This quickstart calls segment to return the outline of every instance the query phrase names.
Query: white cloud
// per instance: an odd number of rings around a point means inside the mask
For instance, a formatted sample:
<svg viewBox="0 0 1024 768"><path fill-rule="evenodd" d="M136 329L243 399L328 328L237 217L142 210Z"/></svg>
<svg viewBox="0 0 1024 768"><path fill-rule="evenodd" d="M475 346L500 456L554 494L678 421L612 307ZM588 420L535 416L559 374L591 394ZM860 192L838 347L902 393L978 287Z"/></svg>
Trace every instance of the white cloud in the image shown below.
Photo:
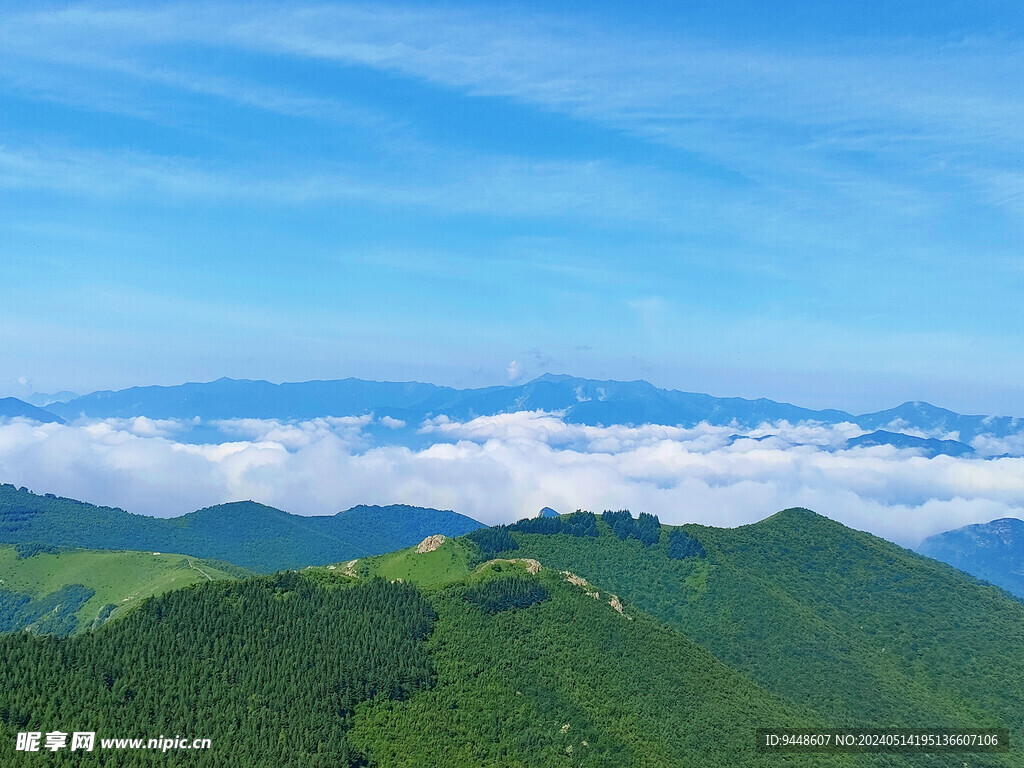
<svg viewBox="0 0 1024 768"><path fill-rule="evenodd" d="M106 432L124 432L141 437L169 437L187 431L194 422L171 419L153 419L143 416L125 418L112 418L99 421L83 422L85 428L94 434Z"/></svg>
<svg viewBox="0 0 1024 768"><path fill-rule="evenodd" d="M373 447L364 430L371 416L289 422L249 419L218 422L219 430L234 437L221 443L193 444L182 441L192 423L134 419L101 421L64 426L14 419L0 424L0 481L151 514L174 515L223 501L251 498L300 514L329 514L359 503L407 503L455 509L491 524L534 514L543 505L564 509L626 508L657 513L667 523L695 522L729 526L754 522L784 507L805 506L849 525L909 545L940 530L1003 516L1020 516L1024 500L1024 458L984 460L939 456L932 459L887 446L841 450L842 441L860 431L853 425L766 424L738 437L733 428L702 424L690 429L655 425L605 428L566 423L555 414L525 411L458 422L442 417L423 423L419 433L437 440L421 450L391 444Z"/></svg>
<svg viewBox="0 0 1024 768"><path fill-rule="evenodd" d="M507 375L510 382L518 381L522 376L522 366L517 360L512 360L507 367Z"/></svg>
<svg viewBox="0 0 1024 768"><path fill-rule="evenodd" d="M380 424L390 429L395 429L395 430L404 428L406 425L405 421L388 416L383 416L378 419Z"/></svg>

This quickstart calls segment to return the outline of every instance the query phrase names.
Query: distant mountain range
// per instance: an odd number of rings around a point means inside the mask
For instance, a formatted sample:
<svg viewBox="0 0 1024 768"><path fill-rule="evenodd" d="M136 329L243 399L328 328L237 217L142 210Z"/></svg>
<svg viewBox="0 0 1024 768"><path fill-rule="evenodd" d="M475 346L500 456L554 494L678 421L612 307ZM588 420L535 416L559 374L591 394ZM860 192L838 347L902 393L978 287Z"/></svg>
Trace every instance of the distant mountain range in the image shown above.
<svg viewBox="0 0 1024 768"><path fill-rule="evenodd" d="M902 433L895 433L883 430L876 431L847 440L845 444L847 448L880 446L886 445L901 449L916 449L929 458L939 455L961 456L973 454L974 450L971 446L957 440L942 440L934 438L923 438Z"/></svg>
<svg viewBox="0 0 1024 768"><path fill-rule="evenodd" d="M64 423L64 419L48 411L13 397L0 398L0 418L26 418L45 423Z"/></svg>
<svg viewBox="0 0 1024 768"><path fill-rule="evenodd" d="M133 550L171 552L221 560L261 572L338 562L408 547L435 533L455 537L483 527L477 520L450 511L400 505L384 506L358 506L332 516L299 516L247 500L213 506L175 518L154 518L47 494L42 496L5 484L0 486L0 544L31 544L111 550Z"/></svg>
<svg viewBox="0 0 1024 768"><path fill-rule="evenodd" d="M27 402L39 407L44 408L52 403L59 402L66 402L80 396L78 393L67 390L63 390L55 393L33 393L22 398Z"/></svg>
<svg viewBox="0 0 1024 768"><path fill-rule="evenodd" d="M207 383L138 387L117 391L103 391L48 405L47 410L64 419L146 416L150 418L215 420L242 418L305 419L323 416L376 415L404 422L411 430L428 417L442 415L458 420L524 410L561 411L568 422L603 426L651 423L690 426L703 422L751 428L767 421L812 421L827 424L850 422L870 431L941 433L958 432L959 441L965 445L978 435L1004 436L1024 431L1024 421L1016 418L960 414L922 402L911 402L886 410L857 416L840 410L814 410L761 398L753 400L662 389L643 381L603 381L547 374L525 384L471 389L459 389L415 382L381 382L353 379L276 384L265 381L222 379ZM962 450L957 446L925 445L924 450L943 452Z"/></svg>
<svg viewBox="0 0 1024 768"><path fill-rule="evenodd" d="M949 564L978 578L987 580L1024 599L1024 521L1014 518L1002 518L983 524L975 524L935 535L924 540L918 548L917 552Z"/></svg>

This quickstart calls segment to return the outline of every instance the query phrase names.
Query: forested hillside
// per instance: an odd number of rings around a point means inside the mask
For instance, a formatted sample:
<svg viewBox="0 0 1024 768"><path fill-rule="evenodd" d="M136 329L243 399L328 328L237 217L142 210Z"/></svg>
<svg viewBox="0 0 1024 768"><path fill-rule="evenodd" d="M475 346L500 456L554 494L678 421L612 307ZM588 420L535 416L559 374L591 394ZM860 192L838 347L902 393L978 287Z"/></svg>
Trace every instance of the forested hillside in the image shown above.
<svg viewBox="0 0 1024 768"><path fill-rule="evenodd" d="M848 757L780 758L754 753L753 731L757 725L785 722L808 724L811 720L724 665L685 637L627 606L623 615L610 605L611 595L572 584L560 573L546 569L527 577L519 564L498 563L430 594L439 618L429 644L437 684L396 705L376 703L363 710L352 726L351 740L383 766L456 768L486 766L493 768L576 766L668 768L691 766L854 765Z"/></svg>
<svg viewBox="0 0 1024 768"><path fill-rule="evenodd" d="M1024 713L1024 606L1005 593L946 566L804 510L787 510L756 524L733 529L684 526L682 531L701 546L679 560L669 556L676 533L667 531L651 547L632 537L622 540L600 519L597 536L511 532L517 557L535 558L551 568L571 569L596 584L607 587L688 636L777 695L810 709L826 722L860 725L937 723L1010 727L1021 737Z"/></svg>
<svg viewBox="0 0 1024 768"><path fill-rule="evenodd" d="M151 600L122 621L88 635L58 640L15 634L0 638L6 664L0 672L0 741L4 764L12 763L16 731L95 730L98 737L175 734L212 739L212 749L188 753L184 764L200 766L501 766L732 766L780 764L754 752L753 729L757 724L810 722L804 714L776 699L680 635L628 607L621 614L606 594L597 598L556 571L531 574L513 563L494 563L424 598L412 585L375 579L355 580L327 570L198 585ZM118 752L118 766L181 764L181 757L143 751ZM112 752L74 753L64 750L46 758L54 764L101 765ZM848 758L810 762L806 757L783 761L793 765L851 764Z"/></svg>
<svg viewBox="0 0 1024 768"><path fill-rule="evenodd" d="M405 698L432 681L425 639L434 624L435 611L413 586L374 580L348 588L321 587L294 573L237 582L206 583L155 598L127 617L92 634L57 640L20 633L0 637L0 650L6 662L0 670L0 765L20 764L14 751L16 731L95 731L99 738L178 736L212 739L212 749L168 755L157 751L95 749L92 753L63 750L44 756L49 765L165 766L169 765L330 768L366 765L347 737L355 709L363 700Z"/></svg>
<svg viewBox="0 0 1024 768"><path fill-rule="evenodd" d="M653 541L654 519L628 521L622 513L604 519L585 513L496 529L494 542L515 543L507 558L481 562L483 534L351 563L236 581L203 582L147 601L136 611L91 633L58 640L21 633L0 637L6 664L0 672L0 763L8 764L18 731L96 730L98 737L156 737L170 733L213 740L212 750L188 753L185 765L308 766L587 767L836 765L947 766L946 756L763 755L753 750L756 727L900 726L1009 726L1020 737L1020 647L995 640L1022 636L1019 604L941 565L885 547L804 511L792 511L743 530L663 529ZM167 765L168 756L143 750L117 753L118 766ZM1018 751L966 757L970 766L1024 765ZM56 764L103 765L101 753L46 756ZM371 576L391 567L406 574L391 581ZM922 596L935 595L937 605L913 612ZM938 591L921 593L938 568ZM889 575L876 568L878 558L888 558ZM942 628L932 620L943 611L949 624ZM421 593L413 579L431 584Z"/></svg>
<svg viewBox="0 0 1024 768"><path fill-rule="evenodd" d="M1024 599L1024 521L1014 518L1001 518L988 523L971 525L938 534L924 540L917 549L921 554L940 560L977 577L991 582Z"/></svg>
<svg viewBox="0 0 1024 768"><path fill-rule="evenodd" d="M482 526L477 521L450 511L398 505L383 507L360 506L333 516L309 517L294 515L250 501L217 505L174 518L154 518L47 494L42 496L6 484L0 486L0 543L15 544L31 543L99 549L177 552L199 557L219 559L263 573L372 555L412 545L431 533L458 536Z"/></svg>

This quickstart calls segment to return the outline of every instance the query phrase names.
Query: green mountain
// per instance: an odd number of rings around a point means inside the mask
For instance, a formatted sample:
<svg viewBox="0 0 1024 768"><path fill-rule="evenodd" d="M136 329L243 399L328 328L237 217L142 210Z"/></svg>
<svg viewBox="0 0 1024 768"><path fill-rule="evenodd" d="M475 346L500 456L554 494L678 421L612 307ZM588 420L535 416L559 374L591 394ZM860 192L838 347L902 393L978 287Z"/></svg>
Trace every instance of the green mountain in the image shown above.
<svg viewBox="0 0 1024 768"><path fill-rule="evenodd" d="M976 524L941 533L925 539L918 548L919 553L949 564L978 578L987 580L1005 589L1019 597L1024 598L1024 521L1014 518L1002 518L983 524Z"/></svg>
<svg viewBox="0 0 1024 768"><path fill-rule="evenodd" d="M431 536L404 550L234 582L204 580L144 601L136 610L87 634L55 639L20 633L0 636L0 750L12 753L18 731L96 730L98 738L174 735L212 739L212 749L188 753L188 765L315 766L606 766L610 768L660 766L1024 766L1024 750L982 755L767 755L754 751L756 727L850 727L1009 728L1014 746L1024 737L1024 631L1024 604L954 569L798 508L736 529L661 526L655 516L615 512L540 517L455 538ZM119 752L118 766L167 765L167 755L142 750ZM85 755L62 752L47 757L56 764L109 765L110 751Z"/></svg>
<svg viewBox="0 0 1024 768"><path fill-rule="evenodd" d="M0 762L14 765L17 731L96 731L97 737L178 735L211 739L211 749L175 755L143 750L118 752L118 766L166 765L183 756L193 766L323 766L554 767L854 765L849 757L765 756L754 752L753 728L758 724L809 724L813 721L719 661L680 634L627 606L622 613L550 569L533 574L510 562L482 566L462 580L424 594L411 585L378 579L354 580L325 570L202 584L156 597L122 620L87 635L54 641L23 634L0 637L5 664L0 671ZM99 747L92 753L61 751L46 757L54 765L101 766L111 753Z"/></svg>
<svg viewBox="0 0 1024 768"><path fill-rule="evenodd" d="M518 548L502 556L535 558L550 568L570 570L613 592L689 637L775 695L806 709L828 724L909 726L1009 726L1018 739L1024 737L1024 645L1011 639L1024 637L1024 606L1005 593L956 570L865 533L855 531L804 509L783 511L759 523L728 530L691 525L664 530L649 547L636 537L621 538L599 517L593 527L567 524L575 515L544 522L562 524L567 532L535 532L540 521L524 521L505 532Z"/></svg>
<svg viewBox="0 0 1024 768"><path fill-rule="evenodd" d="M94 632L58 640L19 633L0 637L0 650L6 663L0 669L0 765L17 765L27 755L15 753L16 732L95 731L96 740L93 752L62 750L46 755L48 765L191 766L364 766L345 738L356 707L367 700L404 698L432 680L424 640L436 618L430 604L411 587L378 581L351 589L320 587L292 572L237 582L210 581L154 598L121 620ZM102 738L163 738L212 739L212 749L167 754L160 750L103 749Z"/></svg>
<svg viewBox="0 0 1024 768"><path fill-rule="evenodd" d="M686 637L628 606L618 613L607 594L592 599L589 589L569 582L564 574L546 569L532 575L519 563L490 563L465 578L428 593L439 618L428 643L436 683L400 704L373 703L354 720L349 741L382 766L412 767L511 766L742 766L851 764L846 759L783 759L754 753L754 727L782 722L808 724L813 721L717 660Z"/></svg>
<svg viewBox="0 0 1024 768"><path fill-rule="evenodd" d="M250 501L222 504L174 518L154 518L47 494L43 496L6 484L0 486L0 543L15 544L39 543L53 546L179 552L198 557L219 559L261 572L295 568L382 553L412 545L431 533L458 536L481 527L479 522L453 512L400 505L381 507L360 506L333 516L304 517Z"/></svg>
<svg viewBox="0 0 1024 768"><path fill-rule="evenodd" d="M463 579L482 561L479 548L466 538L437 540L444 537L430 537L417 546L374 557L353 560L328 568L340 570L343 575L360 578L380 577L391 581L402 580L426 587L435 587Z"/></svg>
<svg viewBox="0 0 1024 768"><path fill-rule="evenodd" d="M93 629L107 621L123 617L148 597L203 581L244 577L250 573L238 566L180 555L155 552L64 550L36 545L0 546L0 632L27 629L38 633L63 635Z"/></svg>

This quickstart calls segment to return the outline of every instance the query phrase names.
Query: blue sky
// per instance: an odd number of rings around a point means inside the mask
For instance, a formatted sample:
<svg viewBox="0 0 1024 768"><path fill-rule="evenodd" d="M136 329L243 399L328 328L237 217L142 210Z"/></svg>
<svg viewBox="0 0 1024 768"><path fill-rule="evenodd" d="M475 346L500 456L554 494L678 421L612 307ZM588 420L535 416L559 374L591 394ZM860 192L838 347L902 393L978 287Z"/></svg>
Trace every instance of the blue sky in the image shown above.
<svg viewBox="0 0 1024 768"><path fill-rule="evenodd" d="M1024 256L1024 48L1019 8L1012 3L648 3L639 11L619 3L211 4L4 4L0 13L0 260L5 291L0 307L0 394L108 388L233 376L281 381L352 376L473 386L507 382L548 371L615 379L645 378L660 386L868 411L920 398L965 412L1024 413Z"/></svg>

